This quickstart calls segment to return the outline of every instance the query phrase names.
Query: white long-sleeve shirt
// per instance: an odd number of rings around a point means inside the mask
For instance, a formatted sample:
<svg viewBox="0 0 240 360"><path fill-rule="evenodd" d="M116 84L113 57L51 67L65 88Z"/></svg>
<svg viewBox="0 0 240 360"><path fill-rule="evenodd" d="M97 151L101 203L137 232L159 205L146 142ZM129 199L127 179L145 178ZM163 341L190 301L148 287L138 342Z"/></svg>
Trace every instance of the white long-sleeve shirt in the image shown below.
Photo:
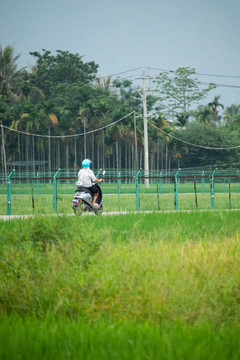
<svg viewBox="0 0 240 360"><path fill-rule="evenodd" d="M97 181L93 171L91 169L87 168L82 168L78 173L78 184L81 186L87 187L91 187L93 182Z"/></svg>

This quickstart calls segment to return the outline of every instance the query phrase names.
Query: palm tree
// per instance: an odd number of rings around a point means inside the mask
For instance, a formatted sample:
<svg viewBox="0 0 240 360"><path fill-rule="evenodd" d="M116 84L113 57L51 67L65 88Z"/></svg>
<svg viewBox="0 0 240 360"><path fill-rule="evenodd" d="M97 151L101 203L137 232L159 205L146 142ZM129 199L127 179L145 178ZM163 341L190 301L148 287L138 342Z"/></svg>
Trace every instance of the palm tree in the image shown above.
<svg viewBox="0 0 240 360"><path fill-rule="evenodd" d="M177 144L175 143L173 147L174 156L177 160L177 167L179 170L180 166L180 161L183 157L183 155L188 153L188 147L183 143L177 143Z"/></svg>
<svg viewBox="0 0 240 360"><path fill-rule="evenodd" d="M105 90L110 90L112 76L110 75L109 74L106 78L100 77L102 76L96 77L95 81L95 85L96 87L100 87Z"/></svg>
<svg viewBox="0 0 240 360"><path fill-rule="evenodd" d="M197 108L197 110L193 112L193 116L194 114L196 118L200 120L199 121L205 124L210 124L211 120L210 119L211 114L212 116L212 112L209 106L205 106L201 105Z"/></svg>
<svg viewBox="0 0 240 360"><path fill-rule="evenodd" d="M157 130L156 134L162 144L162 152L161 167L163 171L164 165L164 157L163 159L164 154L163 147L165 142L165 166L166 172L168 171L169 157L169 145L172 139L170 135L173 130L174 123L168 122L161 114L155 119L154 123L152 120L152 126L156 128ZM157 158L159 159L160 158L159 154L157 154ZM159 145L157 151L159 152Z"/></svg>
<svg viewBox="0 0 240 360"><path fill-rule="evenodd" d="M178 125L181 127L184 127L187 123L189 119L190 114L188 113L184 113L184 112L182 113L178 113L176 116Z"/></svg>
<svg viewBox="0 0 240 360"><path fill-rule="evenodd" d="M224 109L224 105L220 103L219 104L220 95L218 95L214 97L213 101L208 104L208 106L212 109L214 121L215 125L218 119L218 110L217 110L220 106L223 110Z"/></svg>
<svg viewBox="0 0 240 360"><path fill-rule="evenodd" d="M48 134L49 138L48 147L48 168L49 174L51 171L51 137L51 132L50 128L56 126L58 123L58 119L56 115L52 113L49 113L46 120L48 124ZM68 143L67 146L66 154L68 154ZM68 155L67 158L68 160Z"/></svg>
<svg viewBox="0 0 240 360"><path fill-rule="evenodd" d="M10 95L14 93L14 86L16 77L19 71L21 71L22 70L17 71L17 66L16 62L20 56L20 54L16 56L14 56L14 49L12 46L8 45L3 49L1 45L0 46L0 95Z"/></svg>
<svg viewBox="0 0 240 360"><path fill-rule="evenodd" d="M84 132L84 158L88 157L87 156L87 152L86 135L87 124L88 122L89 110L87 108L83 107L81 107L78 113L78 116L76 120L81 120L82 124L83 124Z"/></svg>
<svg viewBox="0 0 240 360"><path fill-rule="evenodd" d="M23 113L21 112L20 114L16 113L13 115L17 116L12 120L10 128L12 129L19 130L23 130L23 128L22 126L29 117L29 113ZM23 156L22 151L23 153L23 149L21 149L20 135L19 131L17 135L18 137L18 155L19 167L19 171L21 168L20 166L21 162L21 154L23 158ZM27 136L26 141L28 141L28 137ZM28 163L28 158L27 161ZM27 143L28 145L28 142Z"/></svg>

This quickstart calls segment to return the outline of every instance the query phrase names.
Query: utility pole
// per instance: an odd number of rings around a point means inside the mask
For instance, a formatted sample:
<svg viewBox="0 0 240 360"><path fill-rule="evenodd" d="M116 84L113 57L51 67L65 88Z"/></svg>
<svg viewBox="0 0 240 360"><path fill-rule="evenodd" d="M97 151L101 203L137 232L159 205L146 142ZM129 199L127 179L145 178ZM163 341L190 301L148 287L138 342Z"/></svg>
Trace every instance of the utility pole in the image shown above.
<svg viewBox="0 0 240 360"><path fill-rule="evenodd" d="M136 171L140 170L138 168L138 154L137 139L136 124L136 113L134 110L134 132L135 148L135 169Z"/></svg>
<svg viewBox="0 0 240 360"><path fill-rule="evenodd" d="M149 177L149 161L148 142L148 132L147 115L147 111L146 92L146 77L145 70L143 67L142 71L143 89L143 94L142 98L143 102L143 109L144 129L144 170L145 176ZM145 180L145 187L148 188L149 186L149 180L147 177Z"/></svg>

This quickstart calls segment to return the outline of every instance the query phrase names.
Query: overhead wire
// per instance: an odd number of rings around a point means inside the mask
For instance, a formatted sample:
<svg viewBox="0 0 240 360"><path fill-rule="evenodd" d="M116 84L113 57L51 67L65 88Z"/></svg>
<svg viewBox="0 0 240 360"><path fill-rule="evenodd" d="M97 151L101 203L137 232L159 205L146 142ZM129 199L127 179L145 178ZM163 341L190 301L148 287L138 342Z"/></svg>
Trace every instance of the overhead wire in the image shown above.
<svg viewBox="0 0 240 360"><path fill-rule="evenodd" d="M51 138L70 138L87 135L90 134L103 130L113 125L114 125L128 117L134 113L134 111L131 112L123 117L107 125L100 127L100 128L85 132L77 134L65 135L49 135L35 134L11 128L4 125L0 124L0 127L7 129L11 131L26 135L29 135L34 137Z"/></svg>
<svg viewBox="0 0 240 360"><path fill-rule="evenodd" d="M103 76L96 76L98 77L105 78L112 77L127 73L139 70L140 68L141 70L141 67L137 67L139 68L136 68L125 71L113 74L109 74L109 75L105 76L101 77Z"/></svg>
<svg viewBox="0 0 240 360"><path fill-rule="evenodd" d="M240 88L240 85L226 84L221 84L213 82L206 82L198 81L199 84L204 85L208 85L212 84L219 87L237 88ZM151 79L156 79L160 77L157 75L153 75L155 76L151 76ZM169 76L168 80L173 81L173 78L170 78Z"/></svg>
<svg viewBox="0 0 240 360"><path fill-rule="evenodd" d="M226 84L212 83L216 86L221 87L236 88L240 88L240 86L238 85L234 85ZM199 82L200 84L205 85L209 85L209 83L205 82Z"/></svg>
<svg viewBox="0 0 240 360"><path fill-rule="evenodd" d="M240 79L240 76L236 75L228 75L218 74L204 73L200 73L196 72L194 75L204 76L215 77L225 78ZM143 68L144 67L140 67L136 68L117 73L111 74L110 74L107 76L103 76L102 78L114 77L120 75L131 72L139 70ZM150 78L149 70L155 70L165 72L175 72L177 71L166 69L154 68L150 67L146 67L146 68L148 71L148 76L145 78ZM221 84L215 83L213 84L219 87L238 88L240 88L240 86L239 85L227 84ZM214 82L203 82L199 81L199 83L204 85L208 85ZM121 79L133 78L135 76L133 75L128 76L130 77L125 77ZM151 75L151 79L156 78L159 76L155 75Z"/></svg>
<svg viewBox="0 0 240 360"><path fill-rule="evenodd" d="M121 118L111 123L100 128L85 132L77 134L67 135L49 135L35 134L11 128L4 125L0 124L0 127L18 133L35 137L50 138L72 138L80 136L82 136L94 133L100 131L116 124L121 121L125 119L134 113L134 111L133 111ZM191 146L202 148L210 150L231 150L235 149L240 148L240 145L228 147L212 147L195 144L189 142L182 139L180 139L173 135L166 132L155 125L152 121L148 119L148 121L151 125L151 126L155 128L166 135L176 140L184 143ZM142 116L137 116L140 117Z"/></svg>
<svg viewBox="0 0 240 360"><path fill-rule="evenodd" d="M109 124L99 128L86 132L77 134L65 135L47 135L35 134L14 129L0 124L0 127L19 133L36 137L51 138L68 138L81 136L97 132L109 127L121 121L129 116L135 112L133 110L132 112L121 118ZM173 135L167 133L152 123L152 126L159 130L161 132L179 141L187 144L193 146L206 149L213 150L229 150L233 149L240 148L240 146L227 147L223 148L205 146L194 144L178 138ZM240 78L240 76L228 75L212 74L194 73L197 75L211 76L231 78ZM136 68L121 72L102 77L102 78L106 78L110 76L114 77L120 75L141 69L143 68L141 67ZM173 71L171 70L147 67L149 76L148 74L147 78L149 78L151 84L151 79L158 77L156 76L150 76L149 70L168 71ZM240 86L235 85L221 84L215 84L216 86L220 86L236 88L240 88ZM134 74L124 78L125 79L134 77ZM201 82L199 83L206 85L210 83ZM152 121L148 120L150 123ZM172 109L169 110L173 111Z"/></svg>
<svg viewBox="0 0 240 360"><path fill-rule="evenodd" d="M166 132L155 125L152 121L148 120L149 124L150 122L152 126L158 130L163 133L167 136L169 136L174 139L178 141L182 142L188 145L192 146L209 150L231 150L235 149L240 148L240 145L228 147L213 147L201 145L196 144L192 143L189 142L182 139L180 139L175 136L171 134Z"/></svg>
<svg viewBox="0 0 240 360"><path fill-rule="evenodd" d="M202 148L209 150L231 150L235 149L240 148L240 145L229 147L213 147L200 145L191 143L182 139L180 139L176 137L173 135L167 133L158 127L149 120L148 121L150 124L161 132L175 139L176 140L184 143L191 146ZM152 81L151 81L153 77L151 75L150 77L149 70L151 68L147 68L148 70L148 75L149 76L145 77L149 79L150 89L152 86ZM161 103L161 105L165 107L169 110L177 114L179 114L178 112ZM220 84L216 84L214 85L223 86L228 86L226 85ZM199 82L202 84L209 85L209 83ZM161 98L160 96L160 101L162 101ZM232 87L236 87L238 86L234 86ZM239 87L240 89L240 86Z"/></svg>
<svg viewBox="0 0 240 360"><path fill-rule="evenodd" d="M240 78L240 76L238 75L229 75L217 74L201 73L196 72L195 74L197 75L204 76L218 77L233 78ZM151 67L148 69L162 71L167 72L171 71L175 72L177 71L171 70L161 69L155 68L151 68Z"/></svg>

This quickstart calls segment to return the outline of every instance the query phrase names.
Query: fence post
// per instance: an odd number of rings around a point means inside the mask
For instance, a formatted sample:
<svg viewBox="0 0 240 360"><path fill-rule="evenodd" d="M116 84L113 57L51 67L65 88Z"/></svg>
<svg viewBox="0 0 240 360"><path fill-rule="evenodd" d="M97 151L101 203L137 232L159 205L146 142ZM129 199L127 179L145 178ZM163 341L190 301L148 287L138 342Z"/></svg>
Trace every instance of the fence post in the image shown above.
<svg viewBox="0 0 240 360"><path fill-rule="evenodd" d="M121 186L121 178L120 180L121 175L121 171L119 171L118 178L119 176L118 183L118 210L120 213L120 200Z"/></svg>
<svg viewBox="0 0 240 360"><path fill-rule="evenodd" d="M231 178L229 178L229 208L233 207L232 206L231 201Z"/></svg>
<svg viewBox="0 0 240 360"><path fill-rule="evenodd" d="M140 208L139 190L139 177L142 169L140 169L137 174L136 177L136 206L138 212Z"/></svg>
<svg viewBox="0 0 240 360"><path fill-rule="evenodd" d="M161 195L162 193L162 170L160 173L159 186L159 191Z"/></svg>
<svg viewBox="0 0 240 360"><path fill-rule="evenodd" d="M198 208L197 193L196 178L195 176L194 178L194 185L195 199L196 208Z"/></svg>
<svg viewBox="0 0 240 360"><path fill-rule="evenodd" d="M157 198L158 206L158 210L160 210L160 205L159 192L159 186L157 183Z"/></svg>
<svg viewBox="0 0 240 360"><path fill-rule="evenodd" d="M57 210L57 179L56 179L58 175L61 170L62 169L58 169L53 178L53 203L54 211L56 214Z"/></svg>
<svg viewBox="0 0 240 360"><path fill-rule="evenodd" d="M11 178L15 171L15 169L13 169L9 175L7 179L7 215L11 215Z"/></svg>
<svg viewBox="0 0 240 360"><path fill-rule="evenodd" d="M178 210L178 175L181 170L181 168L179 168L179 169L175 175L175 187L174 185L175 199L174 203L175 205L175 210Z"/></svg>
<svg viewBox="0 0 240 360"><path fill-rule="evenodd" d="M205 193L205 175L204 177L205 173L206 172L202 171L201 182L201 192L202 194Z"/></svg>
<svg viewBox="0 0 240 360"><path fill-rule="evenodd" d="M211 188L211 208L214 209L214 176L216 172L217 169L215 169L212 174L211 181L211 186L210 184Z"/></svg>
<svg viewBox="0 0 240 360"><path fill-rule="evenodd" d="M34 178L31 179L32 183L31 185L32 191L32 210L33 212L35 207L34 192L34 183L33 185Z"/></svg>
<svg viewBox="0 0 240 360"><path fill-rule="evenodd" d="M38 171L36 178L37 176L36 185L36 194L39 195L39 181L38 176L39 178L39 173Z"/></svg>

